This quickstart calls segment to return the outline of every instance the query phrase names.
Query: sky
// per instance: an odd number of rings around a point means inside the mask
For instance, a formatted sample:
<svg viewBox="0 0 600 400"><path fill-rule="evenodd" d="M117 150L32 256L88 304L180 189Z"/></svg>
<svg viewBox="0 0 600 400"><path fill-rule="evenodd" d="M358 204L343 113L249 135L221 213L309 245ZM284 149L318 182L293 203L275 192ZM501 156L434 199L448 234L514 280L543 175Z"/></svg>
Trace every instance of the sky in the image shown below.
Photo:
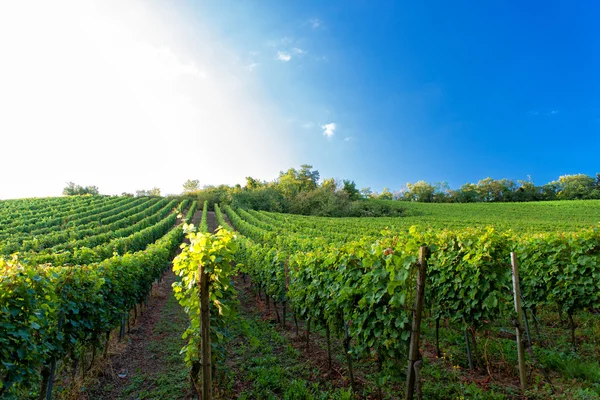
<svg viewBox="0 0 600 400"><path fill-rule="evenodd" d="M595 19L600 7L592 2L449 2L368 1L364 0L298 1L252 0L240 1L76 0L0 2L0 198L59 196L67 182L98 186L104 195L159 187L163 194L180 192L186 179L198 179L201 185L244 183L246 175L270 182L288 168L310 163L324 178L353 179L359 188L400 190L410 181L448 182L452 188L485 178L532 179L540 185L567 174L600 172L597 160L600 147L600 28Z"/></svg>

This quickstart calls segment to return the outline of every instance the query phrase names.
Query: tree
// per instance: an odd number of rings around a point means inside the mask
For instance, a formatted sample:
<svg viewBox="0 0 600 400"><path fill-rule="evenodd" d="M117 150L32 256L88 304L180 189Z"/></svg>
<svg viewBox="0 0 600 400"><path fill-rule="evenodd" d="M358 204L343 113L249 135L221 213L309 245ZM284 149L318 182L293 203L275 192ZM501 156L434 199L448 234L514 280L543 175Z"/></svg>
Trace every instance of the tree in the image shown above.
<svg viewBox="0 0 600 400"><path fill-rule="evenodd" d="M404 195L407 199L411 201L424 202L434 202L434 194L436 190L436 187L429 183L422 180L414 183L407 183L407 190Z"/></svg>
<svg viewBox="0 0 600 400"><path fill-rule="evenodd" d="M334 178L330 178L324 180L321 186L323 189L331 192L335 192L337 188L337 183Z"/></svg>
<svg viewBox="0 0 600 400"><path fill-rule="evenodd" d="M314 190L317 188L320 175L317 170L310 171L314 167L311 165L303 164L297 174L297 177L300 183L300 191L307 191Z"/></svg>
<svg viewBox="0 0 600 400"><path fill-rule="evenodd" d="M259 181L251 177L246 177L246 183L245 188L248 189L256 189L260 187L261 185Z"/></svg>
<svg viewBox="0 0 600 400"><path fill-rule="evenodd" d="M373 193L370 187L367 187L360 189L360 194L363 198L367 199L370 198Z"/></svg>
<svg viewBox="0 0 600 400"><path fill-rule="evenodd" d="M466 203L476 202L479 201L477 185L471 183L467 183L462 185L460 189L455 193L455 198L457 202Z"/></svg>
<svg viewBox="0 0 600 400"><path fill-rule="evenodd" d="M347 180L343 180L343 186L342 190L348 195L349 200L353 201L356 200L360 199L361 195L359 191L356 187L356 185L354 181Z"/></svg>
<svg viewBox="0 0 600 400"><path fill-rule="evenodd" d="M153 196L160 196L161 191L160 190L159 188L155 187L150 190L137 190L136 193L136 197Z"/></svg>
<svg viewBox="0 0 600 400"><path fill-rule="evenodd" d="M577 174L575 175L568 175L560 176L556 182L558 189L557 197L560 199L583 199L592 197L592 191L596 182L594 178L584 174Z"/></svg>
<svg viewBox="0 0 600 400"><path fill-rule="evenodd" d="M184 194L198 191L200 189L199 182L197 179L193 180L188 179L183 185L184 190Z"/></svg>
<svg viewBox="0 0 600 400"><path fill-rule="evenodd" d="M379 193L378 199L383 200L393 200L393 196L389 189L386 187L385 186L383 190L380 195Z"/></svg>
<svg viewBox="0 0 600 400"><path fill-rule="evenodd" d="M277 187L286 198L290 199L296 196L296 195L300 190L300 183L298 179L297 172L294 168L290 168L287 172L281 172L277 181Z"/></svg>
<svg viewBox="0 0 600 400"><path fill-rule="evenodd" d="M87 186L83 187L72 182L67 182L67 186L63 190L63 195L69 196L80 195L87 195L85 194L94 195L99 195L99 190L97 186Z"/></svg>

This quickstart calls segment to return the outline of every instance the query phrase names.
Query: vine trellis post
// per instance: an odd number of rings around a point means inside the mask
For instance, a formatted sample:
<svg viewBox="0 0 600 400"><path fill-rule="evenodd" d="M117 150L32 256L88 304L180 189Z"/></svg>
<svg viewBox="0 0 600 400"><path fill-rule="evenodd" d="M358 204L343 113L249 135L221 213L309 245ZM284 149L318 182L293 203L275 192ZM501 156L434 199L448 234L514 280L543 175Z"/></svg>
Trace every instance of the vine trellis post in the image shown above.
<svg viewBox="0 0 600 400"><path fill-rule="evenodd" d="M418 266L417 283L415 299L415 307L413 311L413 318L411 332L409 351L406 390L405 400L412 400L415 388L415 385L420 388L420 383L417 378L418 373L417 369L420 364L416 364L420 359L419 345L420 335L420 327L422 316L422 312L424 300L425 282L427 265L427 261L430 252L428 246L421 246L419 250Z"/></svg>

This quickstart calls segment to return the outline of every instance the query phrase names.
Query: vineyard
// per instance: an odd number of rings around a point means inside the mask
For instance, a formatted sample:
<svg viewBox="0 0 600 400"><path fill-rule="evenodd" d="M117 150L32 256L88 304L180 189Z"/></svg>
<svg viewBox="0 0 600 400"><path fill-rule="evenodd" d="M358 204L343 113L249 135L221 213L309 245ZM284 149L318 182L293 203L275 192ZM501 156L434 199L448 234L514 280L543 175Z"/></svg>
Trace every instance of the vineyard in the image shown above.
<svg viewBox="0 0 600 400"><path fill-rule="evenodd" d="M83 373L96 356L97 349L105 348L113 328L118 327L122 339L130 311L136 311L148 298L154 281L160 279L184 236L182 228L175 225L178 213L189 209L192 214L197 203L159 198L74 197L68 198L0 201L1 237L0 251L5 257L0 263L1 272L0 295L0 355L2 362L0 369L0 395L10 398L50 397L57 366L70 367L74 376L79 370Z"/></svg>
<svg viewBox="0 0 600 400"><path fill-rule="evenodd" d="M51 398L54 376L81 372L106 350L111 335L122 339L129 321L145 305L172 260L177 279L173 284L173 294L188 316L190 325L180 332L186 342L182 351L195 387L202 398L379 399L412 398L472 398L591 399L600 396L600 201L482 204L403 204L402 218L321 218L215 206L212 213L205 202L198 227L179 223L178 215L189 222L199 203L181 199L83 196L77 197L0 201L0 253L2 257L0 291L0 398ZM279 350L268 356L270 343ZM294 365L284 364L286 358L297 360ZM180 255L175 254L187 235Z"/></svg>

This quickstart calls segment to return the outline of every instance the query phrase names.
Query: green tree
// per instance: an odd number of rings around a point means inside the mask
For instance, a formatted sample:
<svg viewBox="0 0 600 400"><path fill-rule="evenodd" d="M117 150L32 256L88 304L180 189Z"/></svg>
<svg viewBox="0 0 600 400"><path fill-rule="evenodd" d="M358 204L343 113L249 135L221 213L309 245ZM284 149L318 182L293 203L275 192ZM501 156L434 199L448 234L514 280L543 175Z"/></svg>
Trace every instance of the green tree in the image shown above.
<svg viewBox="0 0 600 400"><path fill-rule="evenodd" d="M324 180L321 186L324 190L327 190L331 192L335 192L337 188L337 183L334 178L330 178Z"/></svg>
<svg viewBox="0 0 600 400"><path fill-rule="evenodd" d="M261 185L260 181L257 180L251 177L246 177L246 183L245 188L248 189L256 189L260 187Z"/></svg>
<svg viewBox="0 0 600 400"><path fill-rule="evenodd" d="M367 199L371 197L373 193L370 187L367 187L360 189L360 194L363 198Z"/></svg>
<svg viewBox="0 0 600 400"><path fill-rule="evenodd" d="M385 186L383 190L380 195L379 193L378 199L383 200L393 200L393 196L389 189L386 187Z"/></svg>
<svg viewBox="0 0 600 400"><path fill-rule="evenodd" d="M349 199L352 201L357 200L361 198L361 195L359 191L356 187L356 185L354 181L347 180L343 180L343 186L342 190L347 194Z"/></svg>
<svg viewBox="0 0 600 400"><path fill-rule="evenodd" d="M197 192L200 188L199 181L198 179L192 180L188 179L183 185L184 190L184 194L187 193Z"/></svg>
<svg viewBox="0 0 600 400"><path fill-rule="evenodd" d="M68 182L66 187L63 190L63 195L69 196L80 195L87 195L85 194L94 195L99 195L99 190L97 186L87 186L83 187L72 182Z"/></svg>
<svg viewBox="0 0 600 400"><path fill-rule="evenodd" d="M592 197L592 191L596 182L594 178L584 174L577 174L575 175L568 175L560 176L556 182L558 190L557 197L560 199L583 199Z"/></svg>
<svg viewBox="0 0 600 400"><path fill-rule="evenodd" d="M314 190L317 188L320 175L317 170L310 170L314 167L311 165L303 164L297 174L297 178L300 183L300 191L307 191Z"/></svg>
<svg viewBox="0 0 600 400"><path fill-rule="evenodd" d="M455 198L457 202L466 203L470 203L479 201L479 196L476 184L470 183L466 183L455 193Z"/></svg>
<svg viewBox="0 0 600 400"><path fill-rule="evenodd" d="M405 199L412 201L423 202L434 202L434 195L436 190L435 186L423 180L413 183L407 183L407 189L404 194Z"/></svg>

